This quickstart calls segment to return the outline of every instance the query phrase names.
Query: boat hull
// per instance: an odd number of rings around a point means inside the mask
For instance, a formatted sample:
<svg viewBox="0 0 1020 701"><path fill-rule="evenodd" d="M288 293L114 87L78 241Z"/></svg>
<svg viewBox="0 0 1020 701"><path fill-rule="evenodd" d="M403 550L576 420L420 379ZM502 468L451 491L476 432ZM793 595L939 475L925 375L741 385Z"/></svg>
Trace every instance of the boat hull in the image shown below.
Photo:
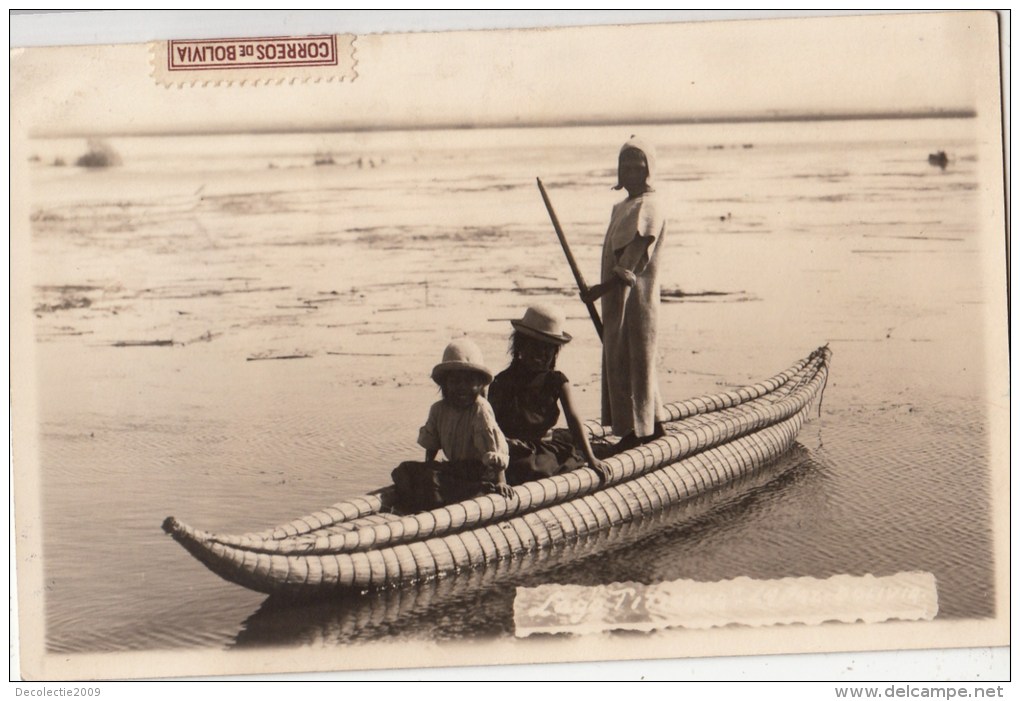
<svg viewBox="0 0 1020 701"><path fill-rule="evenodd" d="M815 352L791 375L759 396L733 402L699 403L705 408L676 423L665 437L608 459L614 475L602 486L591 470L585 469L517 487L513 501L492 494L421 514L398 516L381 512L389 498L387 490L336 505L331 522L317 514L259 534L224 536L193 529L170 516L163 528L209 569L229 581L257 591L280 596L317 596L398 586L480 568L593 535L670 508L745 477L775 461L794 445L798 432L819 400L826 381L831 352L825 347ZM343 505L358 504L352 511Z"/></svg>

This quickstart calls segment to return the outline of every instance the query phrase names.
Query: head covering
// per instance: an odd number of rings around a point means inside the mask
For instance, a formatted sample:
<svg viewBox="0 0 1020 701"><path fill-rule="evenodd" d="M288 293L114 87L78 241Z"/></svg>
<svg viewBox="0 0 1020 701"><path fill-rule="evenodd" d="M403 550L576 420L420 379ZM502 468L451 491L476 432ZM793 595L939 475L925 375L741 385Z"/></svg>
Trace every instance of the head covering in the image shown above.
<svg viewBox="0 0 1020 701"><path fill-rule="evenodd" d="M534 305L527 309L522 319L511 321L512 326L519 332L547 343L564 344L572 341L572 336L562 330L563 322L563 315L554 307L543 305Z"/></svg>
<svg viewBox="0 0 1020 701"><path fill-rule="evenodd" d="M631 149L640 151L645 157L647 165L648 174L646 179L646 183L651 189L653 176L656 172L656 154L655 149L651 144L640 137L633 135L621 148L619 153L620 157L626 151ZM619 170L618 172L618 184L612 189L617 190L623 189L623 185L619 180Z"/></svg>
<svg viewBox="0 0 1020 701"><path fill-rule="evenodd" d="M444 351L442 362L436 365L433 369L431 376L434 381L441 384L443 376L447 373L453 371L470 371L479 373L486 377L486 384L491 383L493 379L493 373L485 366L481 350L474 342L466 338L462 338L450 342Z"/></svg>

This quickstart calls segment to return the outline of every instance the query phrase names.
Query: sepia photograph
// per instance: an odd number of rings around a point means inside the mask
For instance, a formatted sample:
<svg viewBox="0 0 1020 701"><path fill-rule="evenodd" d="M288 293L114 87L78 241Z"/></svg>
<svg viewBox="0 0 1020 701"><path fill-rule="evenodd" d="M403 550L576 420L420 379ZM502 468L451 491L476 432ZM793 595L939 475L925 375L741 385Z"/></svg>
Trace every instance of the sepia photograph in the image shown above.
<svg viewBox="0 0 1020 701"><path fill-rule="evenodd" d="M999 14L981 11L703 19L603 12L569 27L540 12L511 14L515 27L460 26L368 32L345 12L222 33L196 23L142 41L12 46L10 59L12 568L20 679L28 681L134 679L401 670L821 654L1005 648L1010 642L1008 243ZM94 22L147 13L81 13ZM900 666L903 680L926 675L928 668Z"/></svg>

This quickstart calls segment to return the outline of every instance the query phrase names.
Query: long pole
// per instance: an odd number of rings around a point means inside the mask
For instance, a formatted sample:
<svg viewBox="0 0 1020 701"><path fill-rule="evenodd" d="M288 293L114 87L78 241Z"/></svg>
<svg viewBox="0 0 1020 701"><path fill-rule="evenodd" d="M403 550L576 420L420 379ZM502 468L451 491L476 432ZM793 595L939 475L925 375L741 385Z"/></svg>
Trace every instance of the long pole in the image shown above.
<svg viewBox="0 0 1020 701"><path fill-rule="evenodd" d="M582 295L586 295L589 289L575 260L547 193L540 179L536 178L541 195L574 277L577 285ZM593 302L584 302L601 341L603 337L603 324Z"/></svg>

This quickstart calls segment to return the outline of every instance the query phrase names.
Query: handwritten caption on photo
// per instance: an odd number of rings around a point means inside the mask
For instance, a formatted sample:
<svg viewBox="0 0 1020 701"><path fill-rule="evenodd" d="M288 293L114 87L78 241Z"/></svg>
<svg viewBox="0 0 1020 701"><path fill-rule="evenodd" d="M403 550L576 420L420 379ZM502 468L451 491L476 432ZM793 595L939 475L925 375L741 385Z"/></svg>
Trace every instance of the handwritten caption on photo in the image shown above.
<svg viewBox="0 0 1020 701"><path fill-rule="evenodd" d="M617 583L594 587L550 584L532 588L518 587L514 603L515 633L519 638L539 633L586 633L619 630L647 631L675 627L702 629L732 625L762 626L798 623L816 625L827 622L876 623L892 620L916 621L933 619L938 611L937 585L933 574L925 572L905 572L885 577L838 575L825 579L805 577L770 580L759 580L743 577L717 582L682 580L649 585L637 583Z"/></svg>

